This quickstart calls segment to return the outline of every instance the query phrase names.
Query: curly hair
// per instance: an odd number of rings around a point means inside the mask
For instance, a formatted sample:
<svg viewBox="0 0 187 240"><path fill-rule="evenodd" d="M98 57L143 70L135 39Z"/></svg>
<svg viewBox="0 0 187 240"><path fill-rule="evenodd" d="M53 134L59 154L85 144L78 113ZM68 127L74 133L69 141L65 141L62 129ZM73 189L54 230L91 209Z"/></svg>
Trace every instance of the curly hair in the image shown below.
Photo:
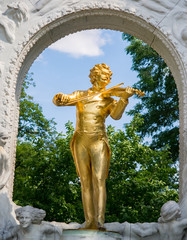
<svg viewBox="0 0 187 240"><path fill-rule="evenodd" d="M109 67L109 66L104 63L101 64L96 64L90 71L90 75L89 75L91 83L93 84L96 80L97 82L97 76L100 75L104 75L108 78L103 80L101 78L101 81L107 81L105 82L110 83L111 75L112 77L112 72Z"/></svg>
<svg viewBox="0 0 187 240"><path fill-rule="evenodd" d="M40 224L43 219L45 218L46 214L46 212L44 210L32 207L33 206L24 206L26 207L22 207L15 210L16 217L19 222L19 218L22 216L23 212L27 212L30 213L31 219L33 224Z"/></svg>
<svg viewBox="0 0 187 240"><path fill-rule="evenodd" d="M158 222L163 223L168 222L172 220L176 219L180 217L181 213L180 209L179 204L174 201L169 201L167 202L162 206L160 214L161 217L158 220Z"/></svg>

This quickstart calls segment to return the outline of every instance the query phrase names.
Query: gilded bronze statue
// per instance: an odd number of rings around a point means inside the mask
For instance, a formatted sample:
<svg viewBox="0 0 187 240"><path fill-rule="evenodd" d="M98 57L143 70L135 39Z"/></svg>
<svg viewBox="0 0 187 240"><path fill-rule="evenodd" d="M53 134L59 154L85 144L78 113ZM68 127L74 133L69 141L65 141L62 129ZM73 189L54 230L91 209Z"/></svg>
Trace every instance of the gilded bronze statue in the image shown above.
<svg viewBox="0 0 187 240"><path fill-rule="evenodd" d="M109 115L116 120L120 119L128 103L128 98L135 94L137 94L142 97L144 93L139 90L128 87L124 88L120 87L121 84L108 89L104 88L110 83L112 73L110 67L103 63L94 66L90 71L90 80L92 84L91 88L85 91L76 91L71 94L67 94L59 93L54 96L53 103L57 106L68 106L72 105L76 106L77 112L76 127L75 132L70 144L72 153L75 163L78 176L80 177L82 194L82 199L86 223L85 224L85 229L104 229L106 198L106 191L105 182L108 174L110 158L111 153L107 138L105 124L105 120ZM113 99L112 96L120 97L119 101Z"/></svg>

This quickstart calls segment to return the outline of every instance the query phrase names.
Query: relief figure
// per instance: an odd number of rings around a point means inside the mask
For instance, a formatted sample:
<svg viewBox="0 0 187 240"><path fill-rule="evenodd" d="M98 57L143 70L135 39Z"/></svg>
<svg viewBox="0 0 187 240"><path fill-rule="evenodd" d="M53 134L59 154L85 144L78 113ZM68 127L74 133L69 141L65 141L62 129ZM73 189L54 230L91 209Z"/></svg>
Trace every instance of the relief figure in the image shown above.
<svg viewBox="0 0 187 240"><path fill-rule="evenodd" d="M21 240L31 239L36 240L43 240L46 236L48 240L49 239L56 240L60 240L62 233L60 229L51 224L47 222L43 222L42 220L43 220L46 214L44 210L36 208L29 206L24 206L26 207L22 207L15 210L17 220L19 221L20 225L10 226L6 227L6 228L3 233L3 240L10 240L8 239Z"/></svg>
<svg viewBox="0 0 187 240"><path fill-rule="evenodd" d="M4 147L7 141L8 137L8 135L5 130L1 128L0 131L0 191L5 186L10 176L10 169L8 155L5 150Z"/></svg>

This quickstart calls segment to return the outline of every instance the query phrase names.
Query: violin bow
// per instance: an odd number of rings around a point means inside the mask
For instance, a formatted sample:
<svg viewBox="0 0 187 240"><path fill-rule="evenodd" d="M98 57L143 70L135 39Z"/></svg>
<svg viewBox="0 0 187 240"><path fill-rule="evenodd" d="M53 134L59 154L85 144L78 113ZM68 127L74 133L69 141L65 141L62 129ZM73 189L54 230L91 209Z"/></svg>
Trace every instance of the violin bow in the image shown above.
<svg viewBox="0 0 187 240"><path fill-rule="evenodd" d="M124 84L125 83L122 83L118 84L112 87L96 93L82 97L68 102L63 105L70 105L78 102L81 101L89 99L101 94L106 93L109 91L111 91L111 90L116 88Z"/></svg>

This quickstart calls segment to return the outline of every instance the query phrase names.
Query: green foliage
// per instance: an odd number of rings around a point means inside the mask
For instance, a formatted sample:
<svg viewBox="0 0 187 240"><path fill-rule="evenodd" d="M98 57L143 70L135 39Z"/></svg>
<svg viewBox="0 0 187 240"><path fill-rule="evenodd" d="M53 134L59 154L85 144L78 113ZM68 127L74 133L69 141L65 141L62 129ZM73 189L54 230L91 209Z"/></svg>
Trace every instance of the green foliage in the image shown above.
<svg viewBox="0 0 187 240"><path fill-rule="evenodd" d="M38 104L33 101L33 97L32 97L26 93L26 90L31 86L35 86L35 84L33 81L32 74L28 74L24 82L21 94L20 109L19 125L18 132L18 138L21 142L21 140L25 141L26 140L32 142L38 140L38 138L48 139L48 142L50 142L49 140L51 136L55 136L56 132L57 134L55 126L57 124L52 120L47 120L43 114L42 112L42 108Z"/></svg>
<svg viewBox="0 0 187 240"><path fill-rule="evenodd" d="M172 199L177 201L178 197L177 186L177 173L176 168L173 164L168 147L166 147L160 150L153 150L149 147L142 144L142 140L136 133L137 129L143 124L143 119L136 115L130 124L126 125L125 131L120 130L115 131L113 127L109 126L108 131L109 140L112 152L109 176L107 183L107 188L108 194L106 219L108 222L117 221L123 222L125 221L134 222L157 221L161 206L167 201Z"/></svg>
<svg viewBox="0 0 187 240"><path fill-rule="evenodd" d="M46 210L47 214L46 219L52 221L78 221L83 220L83 214L80 190L80 183L76 173L74 164L69 147L69 142L72 136L72 123L66 124L67 131L65 135L59 134L49 148L45 149L44 145L45 145L44 141L39 141L34 144L27 142L18 143L17 150L17 155L16 172L14 190L14 199L16 204L24 206L25 205L31 205Z"/></svg>
<svg viewBox="0 0 187 240"><path fill-rule="evenodd" d="M66 125L66 134L57 134L54 121L45 118L39 105L35 103L31 97L26 94L25 89L23 89L21 100L21 105L18 140L16 160L16 165L14 191L14 200L17 205L31 205L46 210L47 214L46 220L51 221L68 222L73 221L80 222L84 221L83 211L81 197L80 182L75 170L74 162L71 154L69 144L74 131L72 123L68 122ZM149 147L143 144L141 138L136 132L143 124L143 120L138 114L130 124L126 125L125 131L120 130L116 131L113 127L108 126L108 135L112 153L109 175L107 181L107 198L106 221L110 222L115 221L123 222L127 221L131 222L156 221L159 216L160 207L168 200L178 200L176 168L173 166L168 147L163 148L159 150L153 150ZM25 85L29 86L30 77L27 77Z"/></svg>
<svg viewBox="0 0 187 240"><path fill-rule="evenodd" d="M159 149L165 146L165 145L169 145L172 156L174 162L178 160L179 150L179 119L178 96L177 90L173 76L163 59L150 47L146 44L139 40L134 37L127 34L123 34L123 39L128 41L129 45L126 49L127 54L131 54L133 63L132 66L132 70L137 71L139 80L133 87L140 89L145 92L145 97L141 98L141 101L133 108L135 109L129 111L129 114L133 116L137 113L141 113L144 120L144 124L140 127L139 131L142 137L148 136L152 136L152 141L151 145L152 149Z"/></svg>

